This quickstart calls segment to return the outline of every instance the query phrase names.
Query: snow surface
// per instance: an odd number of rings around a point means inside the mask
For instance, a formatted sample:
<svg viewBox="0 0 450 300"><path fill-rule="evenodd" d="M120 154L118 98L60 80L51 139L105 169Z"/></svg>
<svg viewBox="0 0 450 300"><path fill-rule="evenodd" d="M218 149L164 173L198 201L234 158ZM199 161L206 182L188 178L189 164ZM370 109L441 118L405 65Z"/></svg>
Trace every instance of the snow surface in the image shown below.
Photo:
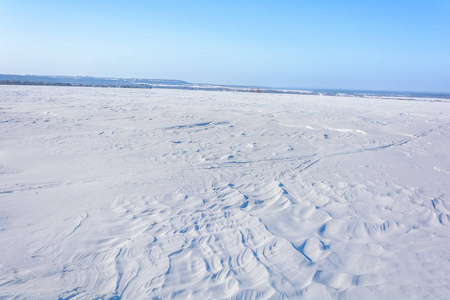
<svg viewBox="0 0 450 300"><path fill-rule="evenodd" d="M61 299L255 298L354 299L448 299L450 292L450 154L450 103L337 97L175 90L157 90L55 87L0 86L0 298Z"/></svg>

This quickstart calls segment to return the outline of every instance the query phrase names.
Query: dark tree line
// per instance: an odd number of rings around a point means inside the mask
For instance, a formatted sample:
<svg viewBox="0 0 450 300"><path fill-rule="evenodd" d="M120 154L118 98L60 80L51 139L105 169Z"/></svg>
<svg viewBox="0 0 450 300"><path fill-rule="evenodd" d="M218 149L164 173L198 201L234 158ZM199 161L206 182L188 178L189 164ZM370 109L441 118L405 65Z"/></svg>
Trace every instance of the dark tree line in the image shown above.
<svg viewBox="0 0 450 300"><path fill-rule="evenodd" d="M0 85L23 85L44 86L65 86L86 87L106 87L127 88L152 88L151 86L141 85L116 85L118 86L110 85L104 85L82 84L67 83L57 82L46 82L32 81L10 80L0 80Z"/></svg>

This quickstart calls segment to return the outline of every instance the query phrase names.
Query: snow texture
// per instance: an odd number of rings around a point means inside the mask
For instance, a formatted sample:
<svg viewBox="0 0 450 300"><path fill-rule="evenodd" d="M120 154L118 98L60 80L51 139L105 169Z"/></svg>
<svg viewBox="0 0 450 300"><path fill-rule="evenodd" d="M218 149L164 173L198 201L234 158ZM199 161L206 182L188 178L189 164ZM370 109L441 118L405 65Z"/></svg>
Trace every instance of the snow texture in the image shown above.
<svg viewBox="0 0 450 300"><path fill-rule="evenodd" d="M447 299L450 294L450 155L450 102L439 102L335 97L176 90L140 90L100 88L0 86L0 299L205 299L209 298L264 299Z"/></svg>

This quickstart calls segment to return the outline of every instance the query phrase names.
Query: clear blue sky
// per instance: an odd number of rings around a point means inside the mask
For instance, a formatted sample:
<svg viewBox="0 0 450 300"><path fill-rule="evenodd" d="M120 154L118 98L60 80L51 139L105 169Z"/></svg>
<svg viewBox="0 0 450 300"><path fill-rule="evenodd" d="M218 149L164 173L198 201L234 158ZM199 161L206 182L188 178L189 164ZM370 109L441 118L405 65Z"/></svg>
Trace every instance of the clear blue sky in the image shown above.
<svg viewBox="0 0 450 300"><path fill-rule="evenodd" d="M0 0L0 74L81 75L117 77L162 78L178 79L196 83L206 83L287 87L327 88L444 92L450 92L450 1L415 0L302 1L83 1Z"/></svg>

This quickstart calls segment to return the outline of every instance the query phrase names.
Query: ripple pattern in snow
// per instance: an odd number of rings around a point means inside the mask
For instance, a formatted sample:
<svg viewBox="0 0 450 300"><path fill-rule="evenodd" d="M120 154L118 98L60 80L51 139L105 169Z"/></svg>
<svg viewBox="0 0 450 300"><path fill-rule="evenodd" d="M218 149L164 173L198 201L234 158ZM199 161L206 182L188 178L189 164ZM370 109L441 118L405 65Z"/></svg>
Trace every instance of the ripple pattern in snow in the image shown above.
<svg viewBox="0 0 450 300"><path fill-rule="evenodd" d="M450 206L449 202L450 158L450 102L437 102L294 95L172 90L145 90L56 87L0 86L0 298L5 299L304 299L445 299L450 293Z"/></svg>

